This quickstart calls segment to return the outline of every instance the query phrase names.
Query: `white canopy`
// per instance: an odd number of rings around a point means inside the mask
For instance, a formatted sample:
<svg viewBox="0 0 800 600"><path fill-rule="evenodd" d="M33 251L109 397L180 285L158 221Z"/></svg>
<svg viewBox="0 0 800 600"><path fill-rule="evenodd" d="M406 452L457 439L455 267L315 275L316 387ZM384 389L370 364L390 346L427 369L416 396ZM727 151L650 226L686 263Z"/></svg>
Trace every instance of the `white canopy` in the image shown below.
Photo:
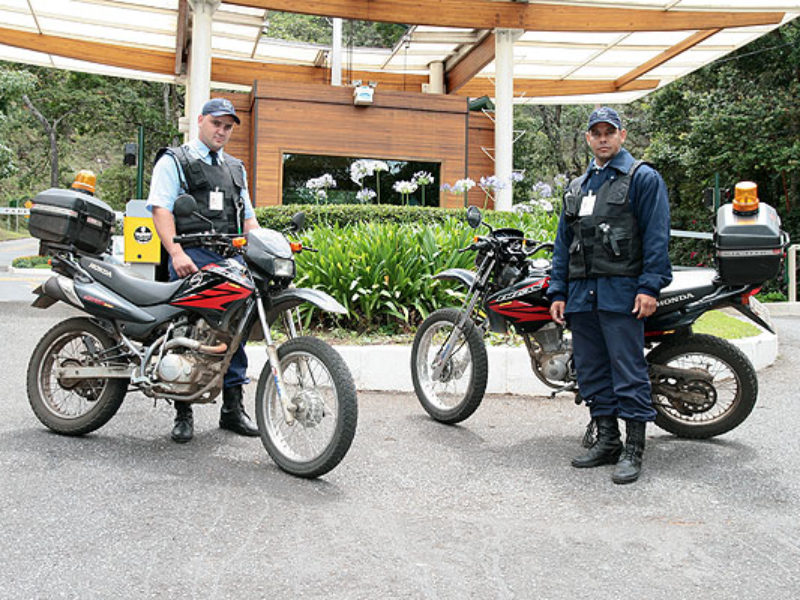
<svg viewBox="0 0 800 600"><path fill-rule="evenodd" d="M605 0L598 2L551 0L546 4L530 1L528 10L569 10L641 9L632 16L629 30L625 21L619 23L619 31L587 31L583 23L577 32L527 29L513 42L514 102L561 103L625 103L636 99L744 45L800 14L800 0ZM179 0L0 0L0 59L110 75L162 81L182 81L185 76L185 54L190 8ZM373 73L379 82L382 75L428 76L430 63L443 62L447 74L474 57L476 48L493 46L485 65L480 64L455 82L464 96L493 95L495 70L493 44L485 41L494 33L491 22L484 29L415 25L393 49L345 48L343 62L348 70ZM210 58L230 61L224 65L263 67L287 66L311 68L328 66L328 47L265 38L268 7L280 8L287 3L264 0L235 0L220 3L213 15ZM690 11L697 16L697 28L673 30L647 30L644 21L636 22L637 14L650 15ZM718 13L737 15L777 13L773 22L749 26L719 27ZM212 87L247 89L246 75L227 76L224 69L212 68ZM382 0L353 0L349 5L367 11ZM293 5L303 12L313 12L314 3L295 1ZM487 0L460 3L466 13L473 5L486 5ZM564 28L570 27L570 12L566 12ZM104 49L110 46L120 51L118 56ZM348 6L344 1L321 4ZM398 21L408 16L408 12L398 14Z"/></svg>

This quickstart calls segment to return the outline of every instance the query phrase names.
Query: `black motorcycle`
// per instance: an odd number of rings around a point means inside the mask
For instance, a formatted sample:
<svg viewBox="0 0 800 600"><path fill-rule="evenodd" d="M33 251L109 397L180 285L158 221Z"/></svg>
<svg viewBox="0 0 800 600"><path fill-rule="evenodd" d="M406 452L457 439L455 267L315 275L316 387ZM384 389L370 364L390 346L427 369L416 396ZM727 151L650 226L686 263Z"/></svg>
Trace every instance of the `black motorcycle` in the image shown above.
<svg viewBox="0 0 800 600"><path fill-rule="evenodd" d="M553 249L553 244L526 239L522 231L512 228L493 229L485 223L490 232L459 252L476 251L476 270L449 269L435 275L435 279L455 281L466 289L465 300L460 308L443 308L432 313L419 327L412 346L411 367L415 392L424 409L437 421L453 424L468 418L480 405L486 389L488 366L484 337L487 332L506 334L512 330L521 336L529 354L534 375L554 391L575 393L576 403L581 401L573 362L571 338L565 328L552 320L546 295L549 285L550 259L533 256ZM775 276L780 265L780 250L788 244L788 238L778 229L772 248L765 250L736 250L743 257L769 256L767 263L760 259L758 265L724 263L726 278L721 278L718 270L701 268L675 268L673 282L661 292L655 313L644 323L656 424L679 437L708 438L734 429L748 417L756 401L758 388L756 372L748 358L733 344L716 336L692 333L692 325L706 312L728 306L735 309L768 331L772 331L767 313L755 299L760 283ZM483 222L479 209L470 206L466 220L475 229ZM765 214L772 208L762 204Z"/></svg>
<svg viewBox="0 0 800 600"><path fill-rule="evenodd" d="M292 309L306 301L325 311L345 313L344 307L322 291L290 287L296 271L293 253L312 249L287 240L284 234L270 229L255 229L243 237L209 232L175 236L175 243L208 247L226 258L183 279L168 283L149 281L126 274L125 269L101 260L101 253L108 245L113 214L103 202L78 192L51 189L35 197L31 212L31 232L42 240L43 249L52 256L54 275L34 292L40 296L33 305L43 309L60 300L87 313L88 317L71 318L56 325L39 341L30 359L27 377L28 396L32 409L41 422L56 433L79 436L100 428L115 415L128 391L138 391L151 398L177 402L210 403L219 395L230 360L243 340L265 338L268 360L259 378L255 401L255 413L263 444L279 468L306 479L319 476L333 469L347 453L355 433L357 420L356 391L350 371L338 353L320 339L299 335ZM175 204L176 215L198 215L194 198L182 195ZM281 319L288 341L278 346L270 333L271 324ZM294 230L301 228L305 217L300 213L293 218Z"/></svg>

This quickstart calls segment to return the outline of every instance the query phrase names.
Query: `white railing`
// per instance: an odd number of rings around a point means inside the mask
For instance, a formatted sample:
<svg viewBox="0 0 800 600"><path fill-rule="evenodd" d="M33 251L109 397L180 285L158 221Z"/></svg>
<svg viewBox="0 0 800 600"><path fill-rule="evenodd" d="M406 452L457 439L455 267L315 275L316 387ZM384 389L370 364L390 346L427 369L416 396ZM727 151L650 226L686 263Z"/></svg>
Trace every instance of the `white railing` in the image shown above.
<svg viewBox="0 0 800 600"><path fill-rule="evenodd" d="M787 254L788 272L788 302L797 302L796 260L797 250L800 245L794 244L789 247Z"/></svg>

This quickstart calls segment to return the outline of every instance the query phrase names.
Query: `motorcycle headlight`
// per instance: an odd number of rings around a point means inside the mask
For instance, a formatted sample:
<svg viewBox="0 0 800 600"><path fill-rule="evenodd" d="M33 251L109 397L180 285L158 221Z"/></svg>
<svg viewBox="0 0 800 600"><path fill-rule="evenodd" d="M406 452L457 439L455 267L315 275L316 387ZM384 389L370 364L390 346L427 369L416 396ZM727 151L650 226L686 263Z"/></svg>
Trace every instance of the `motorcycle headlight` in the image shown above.
<svg viewBox="0 0 800 600"><path fill-rule="evenodd" d="M278 258L274 258L273 261L274 277L280 277L293 278L295 274L295 264L292 259Z"/></svg>

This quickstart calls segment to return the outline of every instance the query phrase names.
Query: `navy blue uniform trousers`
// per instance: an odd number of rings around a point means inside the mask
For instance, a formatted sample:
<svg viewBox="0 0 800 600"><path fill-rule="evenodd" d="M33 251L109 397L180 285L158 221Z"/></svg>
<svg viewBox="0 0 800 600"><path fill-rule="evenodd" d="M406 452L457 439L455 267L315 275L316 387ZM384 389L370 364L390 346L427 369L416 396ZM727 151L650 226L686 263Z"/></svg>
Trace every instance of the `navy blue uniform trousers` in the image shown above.
<svg viewBox="0 0 800 600"><path fill-rule="evenodd" d="M572 334L575 367L581 395L589 408L591 417L612 416L635 421L653 421L656 413L652 406L651 391L647 363L644 356L644 322L633 315L599 310L570 313L567 316Z"/></svg>
<svg viewBox="0 0 800 600"><path fill-rule="evenodd" d="M228 369L224 376L223 383L223 387L227 388L239 386L249 383L249 379L247 375L248 360L244 347L244 343L242 343L232 358ZM208 264L225 260L221 255L201 247L183 249L186 253L193 261L197 267L199 269ZM171 257L168 264L169 270L170 280L173 281L179 278L173 268Z"/></svg>

